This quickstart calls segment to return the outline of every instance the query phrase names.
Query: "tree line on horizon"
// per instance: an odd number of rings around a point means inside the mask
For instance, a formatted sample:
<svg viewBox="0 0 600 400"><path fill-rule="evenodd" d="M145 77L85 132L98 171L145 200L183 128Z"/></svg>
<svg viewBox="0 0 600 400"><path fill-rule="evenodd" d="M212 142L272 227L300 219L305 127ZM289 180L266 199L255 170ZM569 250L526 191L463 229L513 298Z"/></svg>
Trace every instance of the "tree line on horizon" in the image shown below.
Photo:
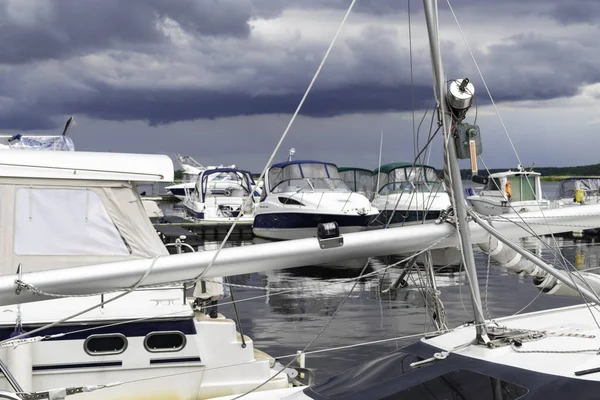
<svg viewBox="0 0 600 400"><path fill-rule="evenodd" d="M600 176L600 164L592 164L592 165L565 167L534 167L533 171L541 173L542 177L547 176ZM470 180L472 174L470 169L461 169L461 177L465 180ZM175 170L174 177L175 180L181 180L183 172L180 168L179 170ZM490 169L490 173L494 173L507 171L510 168L506 168L502 169ZM479 175L483 176L487 176L488 172L484 170L480 170ZM258 174L256 174L257 178Z"/></svg>

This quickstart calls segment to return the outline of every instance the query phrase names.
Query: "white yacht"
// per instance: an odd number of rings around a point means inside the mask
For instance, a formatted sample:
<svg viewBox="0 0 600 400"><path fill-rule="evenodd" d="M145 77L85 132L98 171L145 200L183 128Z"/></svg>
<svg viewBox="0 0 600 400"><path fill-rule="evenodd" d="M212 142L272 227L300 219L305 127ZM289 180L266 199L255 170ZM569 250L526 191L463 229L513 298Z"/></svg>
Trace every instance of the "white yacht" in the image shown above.
<svg viewBox="0 0 600 400"><path fill-rule="evenodd" d="M231 165L225 166L221 165L217 166L204 166L191 157L178 155L177 158L182 170L182 178L181 183L164 187L167 191L180 200L185 200L186 194L192 194L195 190L195 185L200 174L207 169L222 168L236 168L236 165Z"/></svg>
<svg viewBox="0 0 600 400"><path fill-rule="evenodd" d="M522 168L517 168L519 170L494 173L485 178L480 178L485 186L477 193L471 188L467 189L467 199L472 205L475 211L483 215L499 215L508 213L532 211L537 211L550 208L550 204L549 200L545 199L541 188L541 174L536 172L526 171ZM510 199L507 194L507 187L510 194Z"/></svg>
<svg viewBox="0 0 600 400"><path fill-rule="evenodd" d="M440 213L450 206L450 198L446 192L435 168L428 166L402 162L383 165L372 172L376 181L376 193L372 202L373 206L380 210L381 214L377 222L381 225L394 227L409 224L428 222L433 222L440 217Z"/></svg>
<svg viewBox="0 0 600 400"><path fill-rule="evenodd" d="M293 160L272 165L267 172L261 198L255 210L253 232L257 236L269 239L286 240L317 236L317 227L319 223L335 222L343 233L365 230L378 214L377 210L371 206L368 199L361 194L352 192L341 178L335 164L309 160Z"/></svg>
<svg viewBox="0 0 600 400"><path fill-rule="evenodd" d="M238 220L242 222L252 222L254 209L254 182L250 172L234 168L215 168L203 171L199 176L195 185L195 191L186 195L183 205L187 214L195 219L210 222L230 222L238 218L239 213L243 211L243 215Z"/></svg>
<svg viewBox="0 0 600 400"><path fill-rule="evenodd" d="M102 400L130 398L201 399L243 392L271 379L263 388L288 388L289 382L287 374L276 375L266 355L254 349L252 340L238 333L235 322L222 316L211 318L194 311L186 298L185 286L178 284L134 291L114 301L129 286L107 284L101 279L82 279L84 285L102 283L111 293L72 298L58 298L39 302L0 307L0 342L25 332L33 333L8 345L0 345L0 356L21 386L14 391L29 392L61 387L70 388L97 384L106 388L83 394L76 398ZM149 273L157 261L171 258L146 215L136 187L136 183L167 182L173 179L173 164L168 156L130 154L73 152L44 152L0 150L0 238L0 275L41 273L61 281L68 275L69 268L95 264L138 261L146 264ZM46 285L33 288L24 276L18 299L33 289L38 297L47 295L44 290L56 293ZM100 304L94 310L34 334L33 330ZM6 378L0 378L0 390L11 388ZM142 282L147 274L141 274L136 280ZM61 398L59 390L52 398Z"/></svg>

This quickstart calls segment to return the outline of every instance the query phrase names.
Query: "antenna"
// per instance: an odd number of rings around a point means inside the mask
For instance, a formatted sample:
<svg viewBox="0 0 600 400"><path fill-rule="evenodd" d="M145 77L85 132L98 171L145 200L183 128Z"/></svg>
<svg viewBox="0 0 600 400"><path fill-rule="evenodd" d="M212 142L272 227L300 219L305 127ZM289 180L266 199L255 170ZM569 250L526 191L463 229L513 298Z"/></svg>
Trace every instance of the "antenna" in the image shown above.
<svg viewBox="0 0 600 400"><path fill-rule="evenodd" d="M379 156L377 174L377 179L375 191L376 195L379 191L379 183L380 183L379 179L381 171L380 172L381 165L382 153L383 133L383 129L381 132L380 143Z"/></svg>
<svg viewBox="0 0 600 400"><path fill-rule="evenodd" d="M292 161L292 156L295 154L296 150L296 149L292 147L292 148L289 149L289 154L288 161Z"/></svg>

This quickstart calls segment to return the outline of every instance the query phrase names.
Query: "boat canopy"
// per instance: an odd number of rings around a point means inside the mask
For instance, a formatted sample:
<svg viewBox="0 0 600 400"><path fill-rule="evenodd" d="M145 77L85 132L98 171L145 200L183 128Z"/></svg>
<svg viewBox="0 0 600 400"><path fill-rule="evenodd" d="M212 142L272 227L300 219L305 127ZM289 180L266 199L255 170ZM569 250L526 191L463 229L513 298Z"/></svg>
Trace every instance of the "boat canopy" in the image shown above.
<svg viewBox="0 0 600 400"><path fill-rule="evenodd" d="M196 191L200 194L202 202L205 202L207 195L216 196L234 196L238 197L238 195L244 196L250 194L255 183L249 171L232 168L215 168L203 171L199 177L196 186ZM235 193L241 189L242 193Z"/></svg>
<svg viewBox="0 0 600 400"><path fill-rule="evenodd" d="M20 150L34 150L57 151L74 151L74 145L72 139L67 136L53 136L31 135L24 135L19 134L11 136L0 136L0 147L4 148Z"/></svg>
<svg viewBox="0 0 600 400"><path fill-rule="evenodd" d="M436 184L441 183L437 170L430 166L408 163L394 163L384 165L374 170L373 173L375 181L377 182L377 175L379 175L377 192L385 186L391 184L403 184L409 182L414 184L417 183Z"/></svg>
<svg viewBox="0 0 600 400"><path fill-rule="evenodd" d="M269 187L269 191L271 191L283 182L292 180L317 179L327 178L341 181L341 177L335 164L318 161L308 160L297 160L279 163L271 166L268 173Z"/></svg>
<svg viewBox="0 0 600 400"><path fill-rule="evenodd" d="M575 190L579 189L583 189L586 195L587 196L600 194L600 177L571 177L561 181L557 190L556 199L564 199L568 198L573 199L575 198Z"/></svg>
<svg viewBox="0 0 600 400"><path fill-rule="evenodd" d="M70 151L59 152L49 151L22 151L0 150L0 177L21 177L33 179L38 178L78 180L88 180L144 182L172 182L174 173L172 159L164 155L88 152Z"/></svg>
<svg viewBox="0 0 600 400"><path fill-rule="evenodd" d="M362 168L350 167L338 167L338 171L342 180L344 181L353 192L357 192L363 194L370 200L373 194L374 182L373 172L370 170Z"/></svg>

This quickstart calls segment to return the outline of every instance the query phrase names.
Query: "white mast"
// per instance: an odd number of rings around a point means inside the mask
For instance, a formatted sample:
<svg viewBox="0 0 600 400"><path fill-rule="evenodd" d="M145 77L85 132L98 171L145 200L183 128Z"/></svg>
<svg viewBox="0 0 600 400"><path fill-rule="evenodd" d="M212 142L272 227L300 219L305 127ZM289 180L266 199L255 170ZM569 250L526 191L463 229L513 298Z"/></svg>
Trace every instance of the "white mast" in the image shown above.
<svg viewBox="0 0 600 400"><path fill-rule="evenodd" d="M438 97L438 111L441 115L439 119L442 125L445 145L444 170L444 180L448 183L446 188L451 196L456 217L456 221L465 268L470 285L471 296L478 342L483 343L489 342L483 314L470 234L469 230L461 177L456 155L456 150L454 146L454 140L451 136L450 127L452 123L452 117L448 110L446 102L447 88L443 68L439 43L437 0L423 0L430 45L431 57L436 89Z"/></svg>

